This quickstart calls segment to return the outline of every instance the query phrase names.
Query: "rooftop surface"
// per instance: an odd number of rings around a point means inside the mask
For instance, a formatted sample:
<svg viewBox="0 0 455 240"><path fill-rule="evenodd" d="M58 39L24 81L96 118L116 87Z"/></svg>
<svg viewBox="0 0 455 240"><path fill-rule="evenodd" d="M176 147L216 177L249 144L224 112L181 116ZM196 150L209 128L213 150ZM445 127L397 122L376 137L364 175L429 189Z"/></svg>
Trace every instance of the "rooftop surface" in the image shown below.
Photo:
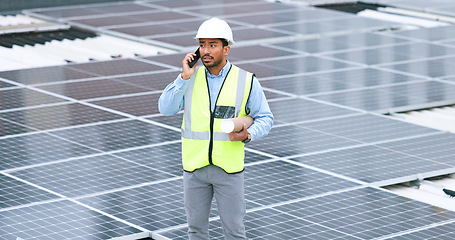
<svg viewBox="0 0 455 240"><path fill-rule="evenodd" d="M232 63L256 74L264 90L275 118L274 127L268 136L246 145L245 172L247 209L246 226L248 239L421 239L429 236L439 239L450 239L455 223L455 211L403 196L383 187L401 183L455 173L455 133L415 124L385 114L430 107L455 104L455 26L448 21L442 26L426 27L390 20L373 18L311 6L306 1L275 2L258 0L244 1L170 1L120 2L24 10L28 16L154 46L176 52L123 58L0 71L0 220L0 239L138 239L148 237L156 239L186 239L186 222L183 204L180 128L182 113L172 117L164 117L158 113L157 101L162 91L179 73L183 56L197 47L193 35L204 20L215 16L227 20L233 30L236 43L227 57ZM438 0L443 8L423 5L425 1L370 1L433 14L455 15L455 2ZM215 202L210 221L211 239L223 239Z"/></svg>

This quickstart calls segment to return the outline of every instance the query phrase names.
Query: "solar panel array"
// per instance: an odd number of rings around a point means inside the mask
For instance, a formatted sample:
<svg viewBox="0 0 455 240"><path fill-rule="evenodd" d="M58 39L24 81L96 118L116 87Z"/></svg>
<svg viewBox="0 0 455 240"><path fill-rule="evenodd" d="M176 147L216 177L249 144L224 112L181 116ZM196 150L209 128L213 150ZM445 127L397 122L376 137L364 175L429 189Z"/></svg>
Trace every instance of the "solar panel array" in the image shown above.
<svg viewBox="0 0 455 240"><path fill-rule="evenodd" d="M246 145L246 165L247 235L249 239L412 239L430 236L449 239L455 220L455 213L397 195L378 187L387 185L455 172L455 135L390 118L380 114L388 111L451 103L455 103L455 45L454 26L391 32L401 24L306 6L258 1L180 1L173 0L100 4L32 10L30 14L179 49L177 54L138 57L137 58L0 72L0 192L0 239L107 239L121 237L135 239L150 236L157 239L186 239L186 223L183 202L180 137L181 112L172 118L159 115L156 103L163 88L177 77L183 56L197 45L193 37L197 28L204 20L214 16L226 19L232 27L237 42L228 57L231 62L258 75L275 117L275 125L268 136ZM210 228L212 239L223 239L220 221L215 207L211 214Z"/></svg>

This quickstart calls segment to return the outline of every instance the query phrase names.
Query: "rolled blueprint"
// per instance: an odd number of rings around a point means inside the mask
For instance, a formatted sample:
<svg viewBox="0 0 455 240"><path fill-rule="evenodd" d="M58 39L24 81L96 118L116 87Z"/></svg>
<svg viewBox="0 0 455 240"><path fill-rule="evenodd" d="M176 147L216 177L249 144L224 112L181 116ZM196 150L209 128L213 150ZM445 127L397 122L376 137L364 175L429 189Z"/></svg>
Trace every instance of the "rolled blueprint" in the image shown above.
<svg viewBox="0 0 455 240"><path fill-rule="evenodd" d="M244 124L248 127L247 128L252 125L253 121L253 118L249 116L245 116L245 117L232 118L228 119L224 119L221 123L221 128L223 132L228 133L241 131L243 127L243 123Z"/></svg>

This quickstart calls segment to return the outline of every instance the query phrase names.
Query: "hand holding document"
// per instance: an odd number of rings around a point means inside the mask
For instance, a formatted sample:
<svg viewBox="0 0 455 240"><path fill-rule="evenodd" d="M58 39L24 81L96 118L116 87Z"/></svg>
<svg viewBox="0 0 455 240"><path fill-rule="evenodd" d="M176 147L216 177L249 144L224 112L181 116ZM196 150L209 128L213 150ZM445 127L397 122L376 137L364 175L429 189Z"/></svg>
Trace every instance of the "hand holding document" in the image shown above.
<svg viewBox="0 0 455 240"><path fill-rule="evenodd" d="M223 132L228 133L241 131L243 127L243 123L244 124L248 127L247 128L253 124L253 118L249 116L244 116L246 117L239 117L235 118L225 119L221 122L221 128Z"/></svg>

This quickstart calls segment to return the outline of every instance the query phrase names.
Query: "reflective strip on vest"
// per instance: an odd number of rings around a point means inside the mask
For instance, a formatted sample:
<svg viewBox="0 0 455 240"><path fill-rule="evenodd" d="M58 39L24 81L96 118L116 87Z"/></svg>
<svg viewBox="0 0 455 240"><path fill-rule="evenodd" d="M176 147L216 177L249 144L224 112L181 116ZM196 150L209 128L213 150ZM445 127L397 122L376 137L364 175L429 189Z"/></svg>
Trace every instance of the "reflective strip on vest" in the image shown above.
<svg viewBox="0 0 455 240"><path fill-rule="evenodd" d="M195 132L181 129L181 133L183 138L198 140L210 140L210 132ZM214 132L213 135L213 140L220 141L230 141L228 134L223 132Z"/></svg>

